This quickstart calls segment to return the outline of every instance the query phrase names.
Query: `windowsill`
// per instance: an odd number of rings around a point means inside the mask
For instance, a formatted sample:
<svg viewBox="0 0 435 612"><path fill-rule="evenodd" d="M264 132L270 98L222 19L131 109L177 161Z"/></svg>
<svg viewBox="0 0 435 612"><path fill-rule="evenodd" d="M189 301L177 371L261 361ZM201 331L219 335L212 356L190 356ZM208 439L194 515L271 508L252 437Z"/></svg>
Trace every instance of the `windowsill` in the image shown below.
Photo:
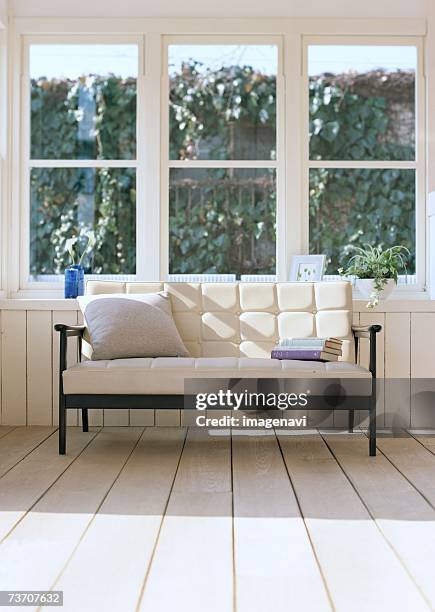
<svg viewBox="0 0 435 612"><path fill-rule="evenodd" d="M0 299L0 310L79 310L77 299L70 299L50 297L37 297L31 298L27 297L17 297Z"/></svg>
<svg viewBox="0 0 435 612"><path fill-rule="evenodd" d="M79 306L77 300L67 300L64 298L32 298L27 297L23 298L6 298L0 299L0 310L79 310Z"/></svg>
<svg viewBox="0 0 435 612"><path fill-rule="evenodd" d="M430 299L428 292L408 291L399 291L388 300L382 301L374 309L368 309L366 305L368 300L362 298L359 294L354 294L353 303L353 308L355 312L377 313L394 312L435 312L435 300ZM35 297L29 297L29 291L22 297L17 296L10 298L5 298L0 296L0 310L34 310L75 311L79 310L77 299L66 299L62 297L52 297L42 296L35 291Z"/></svg>

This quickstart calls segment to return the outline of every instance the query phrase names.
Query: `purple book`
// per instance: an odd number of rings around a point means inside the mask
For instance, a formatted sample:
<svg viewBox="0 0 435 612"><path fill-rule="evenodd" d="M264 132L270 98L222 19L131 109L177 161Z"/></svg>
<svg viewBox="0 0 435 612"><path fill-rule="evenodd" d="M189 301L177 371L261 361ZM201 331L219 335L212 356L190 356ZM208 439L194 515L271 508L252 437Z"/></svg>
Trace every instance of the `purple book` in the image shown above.
<svg viewBox="0 0 435 612"><path fill-rule="evenodd" d="M290 360L299 360L322 361L334 361L338 360L338 356L324 351L312 349L273 349L271 353L271 359Z"/></svg>

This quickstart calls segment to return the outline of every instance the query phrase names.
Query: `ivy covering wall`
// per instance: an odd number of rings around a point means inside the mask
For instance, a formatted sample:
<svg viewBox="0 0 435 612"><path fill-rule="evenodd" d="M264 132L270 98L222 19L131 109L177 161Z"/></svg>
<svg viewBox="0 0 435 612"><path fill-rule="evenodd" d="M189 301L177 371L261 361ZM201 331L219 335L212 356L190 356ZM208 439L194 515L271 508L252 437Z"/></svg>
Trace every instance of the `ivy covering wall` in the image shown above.
<svg viewBox="0 0 435 612"><path fill-rule="evenodd" d="M65 241L73 235L79 235L82 229L94 229L97 241L91 258L86 261L87 270L94 273L114 274L135 272L136 216L136 180L134 168L33 168L31 175L30 270L32 275L60 274L70 262L65 251ZM113 77L84 77L78 81L47 79L31 80L31 158L36 159L133 159L136 153L136 81L132 79L121 79Z"/></svg>
<svg viewBox="0 0 435 612"><path fill-rule="evenodd" d="M310 159L317 160L401 161L414 159L415 85L413 72L401 72L387 73L379 70L367 73L338 75L325 74L310 78ZM310 174L310 253L327 253L329 257L328 273L335 274L348 258L353 246L362 246L367 243L376 246L405 245L413 255L407 268L410 273L415 272L415 171L406 169L311 169Z"/></svg>
<svg viewBox="0 0 435 612"><path fill-rule="evenodd" d="M274 172L263 170L176 170L170 175L170 267L172 273L202 273L271 274L275 273L276 193ZM33 275L62 273L68 261L64 251L66 239L83 228L93 228L98 242L86 267L94 273L120 274L135 273L136 207L136 186L134 169L33 168L31 175L30 269ZM199 158L204 149L215 159L274 158L274 144L276 79L245 67L199 72L192 63L170 79L170 153L172 159ZM413 158L414 80L413 74L376 72L363 75L321 75L310 78L310 159L366 159L401 160ZM415 179L413 170L318 169L310 171L310 251L329 255L329 273L335 273L354 244L404 244L414 255ZM136 153L136 84L133 79L87 76L78 81L37 79L31 82L31 156L36 159L133 159ZM299 202L288 202L288 215L292 216L292 206L299 206ZM412 259L409 272L415 267Z"/></svg>

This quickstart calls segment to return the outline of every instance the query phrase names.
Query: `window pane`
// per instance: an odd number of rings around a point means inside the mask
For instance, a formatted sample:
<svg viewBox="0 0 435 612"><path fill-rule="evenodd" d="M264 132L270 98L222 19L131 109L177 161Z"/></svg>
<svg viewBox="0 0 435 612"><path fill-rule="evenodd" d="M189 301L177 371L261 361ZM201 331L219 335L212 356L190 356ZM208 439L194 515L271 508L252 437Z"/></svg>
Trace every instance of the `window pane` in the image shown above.
<svg viewBox="0 0 435 612"><path fill-rule="evenodd" d="M313 45L308 48L310 160L413 160L415 156L415 80L417 61L416 47L409 46L335 45Z"/></svg>
<svg viewBox="0 0 435 612"><path fill-rule="evenodd" d="M65 267L71 263L65 248L65 241L85 229L94 229L97 241L91 256L87 257L83 263L87 273L102 274L135 274L136 214L136 190L134 169L114 169L33 168L31 174L30 262L30 277L51 274L63 274Z"/></svg>
<svg viewBox="0 0 435 612"><path fill-rule="evenodd" d="M389 247L396 245L404 245L410 250L412 257L407 270L410 275L415 273L415 170L379 169L311 169L310 174L310 254L327 254L329 261L326 274L337 274L338 268L346 264L352 254L352 247L367 245Z"/></svg>
<svg viewBox="0 0 435 612"><path fill-rule="evenodd" d="M276 200L275 170L259 169L171 169L170 174L170 274L201 274L206 273L231 274L275 274L275 222Z"/></svg>
<svg viewBox="0 0 435 612"><path fill-rule="evenodd" d="M138 60L137 45L37 44L30 46L31 111L31 158L36 159L134 159L136 155L136 103Z"/></svg>
<svg viewBox="0 0 435 612"><path fill-rule="evenodd" d="M276 159L276 80L278 60L277 47L272 45L170 45L168 49L170 89L170 159Z"/></svg>

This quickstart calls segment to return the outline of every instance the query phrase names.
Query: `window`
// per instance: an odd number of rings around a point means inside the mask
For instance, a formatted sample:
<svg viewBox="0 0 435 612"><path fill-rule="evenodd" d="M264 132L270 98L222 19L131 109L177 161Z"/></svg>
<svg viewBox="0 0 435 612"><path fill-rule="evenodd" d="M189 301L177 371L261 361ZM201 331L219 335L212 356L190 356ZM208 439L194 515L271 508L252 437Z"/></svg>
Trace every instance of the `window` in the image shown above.
<svg viewBox="0 0 435 612"><path fill-rule="evenodd" d="M277 134L278 63L279 44L261 43L223 43L221 39L203 44L176 40L169 42L167 62L169 87L169 124L167 166L169 191L169 273L174 274L234 274L239 278L243 275L274 275L276 271L276 225L277 175L280 161Z"/></svg>
<svg viewBox="0 0 435 612"><path fill-rule="evenodd" d="M7 283L10 295L29 295L35 289L48 296L61 291L64 269L69 263L66 239L93 229L98 243L84 261L86 274L127 279L181 278L287 280L292 253L325 253L328 259L327 276L334 277L351 256L353 246L404 244L411 252L407 275L400 280L423 290L425 282L425 192L424 79L422 73L422 39L416 36L303 36L292 29L281 35L249 34L250 24L243 34L188 34L182 22L170 36L160 32L132 35L16 34L23 48L23 65L16 63L13 98L21 113L12 132L14 159L11 181L13 233Z"/></svg>
<svg viewBox="0 0 435 612"><path fill-rule="evenodd" d="M28 46L29 122L27 177L29 188L28 208L29 232L24 274L27 281L56 281L70 262L65 247L66 240L74 235L85 241L85 231L95 231L96 243L92 253L83 262L86 273L108 275L134 275L136 271L136 123L138 56L138 45L122 43L78 43L30 42Z"/></svg>
<svg viewBox="0 0 435 612"><path fill-rule="evenodd" d="M424 280L424 231L419 233L419 221L423 207L418 207L419 198L424 201L424 171L422 150L416 139L418 115L416 101L422 96L419 91L418 49L414 42L382 43L354 40L342 45L338 40L318 40L306 42L306 81L309 93L308 183L309 201L309 253L326 253L328 259L327 274L335 275L351 256L353 247L368 244L388 247L399 244L407 247L411 254L408 265L409 278L414 282L416 272Z"/></svg>

